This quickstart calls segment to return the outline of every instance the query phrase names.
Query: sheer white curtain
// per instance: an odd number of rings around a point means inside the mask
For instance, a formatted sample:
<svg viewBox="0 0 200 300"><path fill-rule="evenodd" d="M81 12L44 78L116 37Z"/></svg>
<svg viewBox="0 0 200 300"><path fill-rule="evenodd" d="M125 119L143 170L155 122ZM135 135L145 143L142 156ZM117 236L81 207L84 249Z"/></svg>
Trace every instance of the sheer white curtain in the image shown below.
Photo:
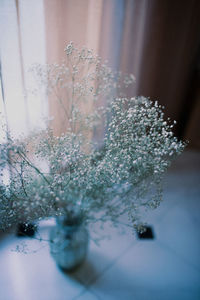
<svg viewBox="0 0 200 300"><path fill-rule="evenodd" d="M45 33L44 12L43 1L39 0L30 1L22 0L0 0L0 49L1 71L1 84L0 103L1 119L3 114L7 121L8 128L15 137L22 133L26 134L35 127L42 126L42 116L46 116L47 110L47 103L38 96L27 94L27 89L31 87L33 79L29 69L33 63L45 63ZM1 130L1 140L4 134Z"/></svg>
<svg viewBox="0 0 200 300"><path fill-rule="evenodd" d="M30 65L35 62L44 63L46 59L49 62L58 62L63 58L65 45L72 40L78 46L86 45L105 59L109 60L112 68L121 70L126 73L133 73L136 78L136 84L134 89L130 90L129 96L140 95L148 96L159 101L165 108L166 115L178 121L177 134L183 137L188 126L188 120L194 120L193 111L200 110L195 97L186 97L190 88L199 46L200 22L200 0L181 1L181 10L179 0L170 1L150 0L29 0L0 0L0 55L2 71L2 80L4 88L6 113L9 126L12 132L28 131L28 129L40 124L41 115L45 115L48 106L38 98L24 96L24 92L31 81L27 71ZM196 133L198 129L198 117L196 113L195 121L191 125L185 136L191 140L190 145L200 147L200 140ZM49 102L49 111L56 111L55 105ZM2 99L0 94L0 109L3 110Z"/></svg>

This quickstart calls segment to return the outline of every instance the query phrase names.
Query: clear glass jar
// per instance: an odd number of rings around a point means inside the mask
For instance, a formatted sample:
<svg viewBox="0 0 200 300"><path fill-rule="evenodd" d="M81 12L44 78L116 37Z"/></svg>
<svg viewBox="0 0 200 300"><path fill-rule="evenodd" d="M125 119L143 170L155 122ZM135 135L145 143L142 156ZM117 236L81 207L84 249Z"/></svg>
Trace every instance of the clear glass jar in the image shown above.
<svg viewBox="0 0 200 300"><path fill-rule="evenodd" d="M81 218L68 219L67 217L58 217L56 221L56 226L51 229L50 234L50 251L58 266L67 271L73 270L83 262L85 258L87 253L89 236L87 230L82 222Z"/></svg>

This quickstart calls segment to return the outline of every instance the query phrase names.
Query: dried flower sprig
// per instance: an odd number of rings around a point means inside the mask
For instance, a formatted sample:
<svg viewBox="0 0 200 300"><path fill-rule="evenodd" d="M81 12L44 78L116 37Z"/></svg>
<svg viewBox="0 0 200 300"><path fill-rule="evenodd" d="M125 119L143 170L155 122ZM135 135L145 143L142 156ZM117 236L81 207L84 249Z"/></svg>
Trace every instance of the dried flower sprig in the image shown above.
<svg viewBox="0 0 200 300"><path fill-rule="evenodd" d="M122 214L128 213L133 226L141 228L141 221L140 216L142 208L154 208L158 206L161 200L162 192L162 177L173 159L183 151L185 144L177 139L172 133L173 125L164 120L164 115L161 106L144 97L139 97L128 99L121 96L119 91L123 83L126 87L134 81L133 76L124 76L112 72L107 66L102 64L99 57L95 56L90 50L85 49L77 50L71 42L66 48L66 60L60 65L55 64L44 68L38 65L33 68L39 79L39 83L55 96L54 100L59 104L63 113L61 134L56 135L50 126L38 133L33 134L29 139L15 140L8 135L8 141L1 148L1 154L0 166L8 165L10 172L10 184L0 184L0 228L5 228L20 222L28 222L52 216L66 215L70 216L77 212L82 214L84 221L88 223L109 220L116 224ZM88 134L90 130L94 128L100 119L106 121L107 131L102 142L104 146L102 150L98 150ZM83 109L90 100L94 103L101 101L106 96L107 107L93 105L91 110ZM116 94L121 97L115 98Z"/></svg>
<svg viewBox="0 0 200 300"><path fill-rule="evenodd" d="M101 62L101 58L93 53L93 51L84 47L81 49L76 48L71 41L65 48L66 57L61 64L34 65L31 69L32 72L35 76L36 81L40 89L45 87L47 93L53 99L53 103L57 102L56 109L60 108L57 113L59 114L60 134L69 130L72 132L77 134L83 131L86 136L86 130L90 130L99 125L105 112L104 107L110 102L114 95L123 96L122 91L135 82L135 79L133 75L123 75L119 72L114 72L108 65ZM53 117L55 117L55 104L53 107L54 113Z"/></svg>

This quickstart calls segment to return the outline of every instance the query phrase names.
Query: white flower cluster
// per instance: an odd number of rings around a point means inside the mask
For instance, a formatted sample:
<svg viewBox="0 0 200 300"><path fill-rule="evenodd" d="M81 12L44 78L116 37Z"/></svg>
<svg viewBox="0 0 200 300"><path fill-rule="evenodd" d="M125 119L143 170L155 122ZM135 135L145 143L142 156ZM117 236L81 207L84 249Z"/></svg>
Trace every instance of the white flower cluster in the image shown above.
<svg viewBox="0 0 200 300"><path fill-rule="evenodd" d="M143 97L130 98L132 99L123 98L117 99L111 103L110 109L112 116L108 128L108 132L105 139L106 151L105 158L112 172L111 177L114 183L124 184L126 188L126 192L123 191L120 198L127 211L128 211L132 221L137 223L137 214L141 208L156 208L160 203L162 195L162 181L164 173L170 165L173 159L182 152L186 144L178 140L173 134L172 129L175 124L168 124L164 119L164 114L160 105L156 102L154 103L147 98Z"/></svg>
<svg viewBox="0 0 200 300"><path fill-rule="evenodd" d="M53 92L65 113L65 117L68 123L64 123L63 132L59 136L55 136L52 129L48 128L39 133L33 135L28 139L15 141L9 137L8 142L1 146L1 154L0 167L6 164L9 168L11 177L8 185L0 183L0 228L5 228L20 222L28 222L51 216L66 215L70 216L76 211L81 213L85 222L94 222L98 220L110 220L117 224L118 220L123 213L127 212L133 225L137 227L140 223L139 215L142 208L154 208L159 205L162 194L161 180L164 173L174 158L183 151L185 144L177 140L172 133L173 124L169 124L165 121L161 106L143 97L138 97L129 99L112 97L122 85L119 81L123 82L126 87L134 81L134 76L125 76L123 80L121 74L114 74L107 66L100 63L100 58L93 55L92 51L85 49L77 50L71 42L66 48L66 61L61 65L51 65L44 69L40 66L34 67L40 79L40 83ZM96 149L87 133L88 128L94 128L96 120L100 119L100 115L107 116L107 131L103 143L104 147L100 150ZM94 101L99 100L101 95L108 100L107 108L90 112L82 112L83 107L81 103L85 103L90 97Z"/></svg>

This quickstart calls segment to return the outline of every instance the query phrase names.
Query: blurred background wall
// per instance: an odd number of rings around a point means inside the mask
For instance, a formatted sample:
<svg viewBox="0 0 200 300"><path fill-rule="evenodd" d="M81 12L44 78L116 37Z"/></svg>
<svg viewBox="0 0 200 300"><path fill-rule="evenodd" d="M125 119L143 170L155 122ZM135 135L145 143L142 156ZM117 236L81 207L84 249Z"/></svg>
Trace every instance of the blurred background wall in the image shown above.
<svg viewBox="0 0 200 300"><path fill-rule="evenodd" d="M12 29L7 17L2 19L1 41L2 49L1 54L2 84L4 88L3 101L7 116L12 108L6 108L15 99L9 95L9 85L10 69L6 70L9 60L9 56L15 55L18 62L15 72L20 80L21 90L25 89L27 80L26 69L28 63L37 62L60 62L64 55L64 47L69 41L73 41L77 46L86 46L92 49L106 60L113 69L135 74L136 83L133 89L128 91L129 96L140 95L147 96L165 106L165 113L167 117L177 120L175 134L190 141L189 147L200 149L200 136L199 127L200 103L200 0L176 0L172 1L166 0L41 0L30 1L20 0L2 0L0 4L1 16L12 16ZM27 99L23 97L22 109L22 118L27 115L31 118L33 107ZM14 34L16 44L12 46L12 51L8 51L10 40ZM10 86L13 90L12 80Z"/></svg>

